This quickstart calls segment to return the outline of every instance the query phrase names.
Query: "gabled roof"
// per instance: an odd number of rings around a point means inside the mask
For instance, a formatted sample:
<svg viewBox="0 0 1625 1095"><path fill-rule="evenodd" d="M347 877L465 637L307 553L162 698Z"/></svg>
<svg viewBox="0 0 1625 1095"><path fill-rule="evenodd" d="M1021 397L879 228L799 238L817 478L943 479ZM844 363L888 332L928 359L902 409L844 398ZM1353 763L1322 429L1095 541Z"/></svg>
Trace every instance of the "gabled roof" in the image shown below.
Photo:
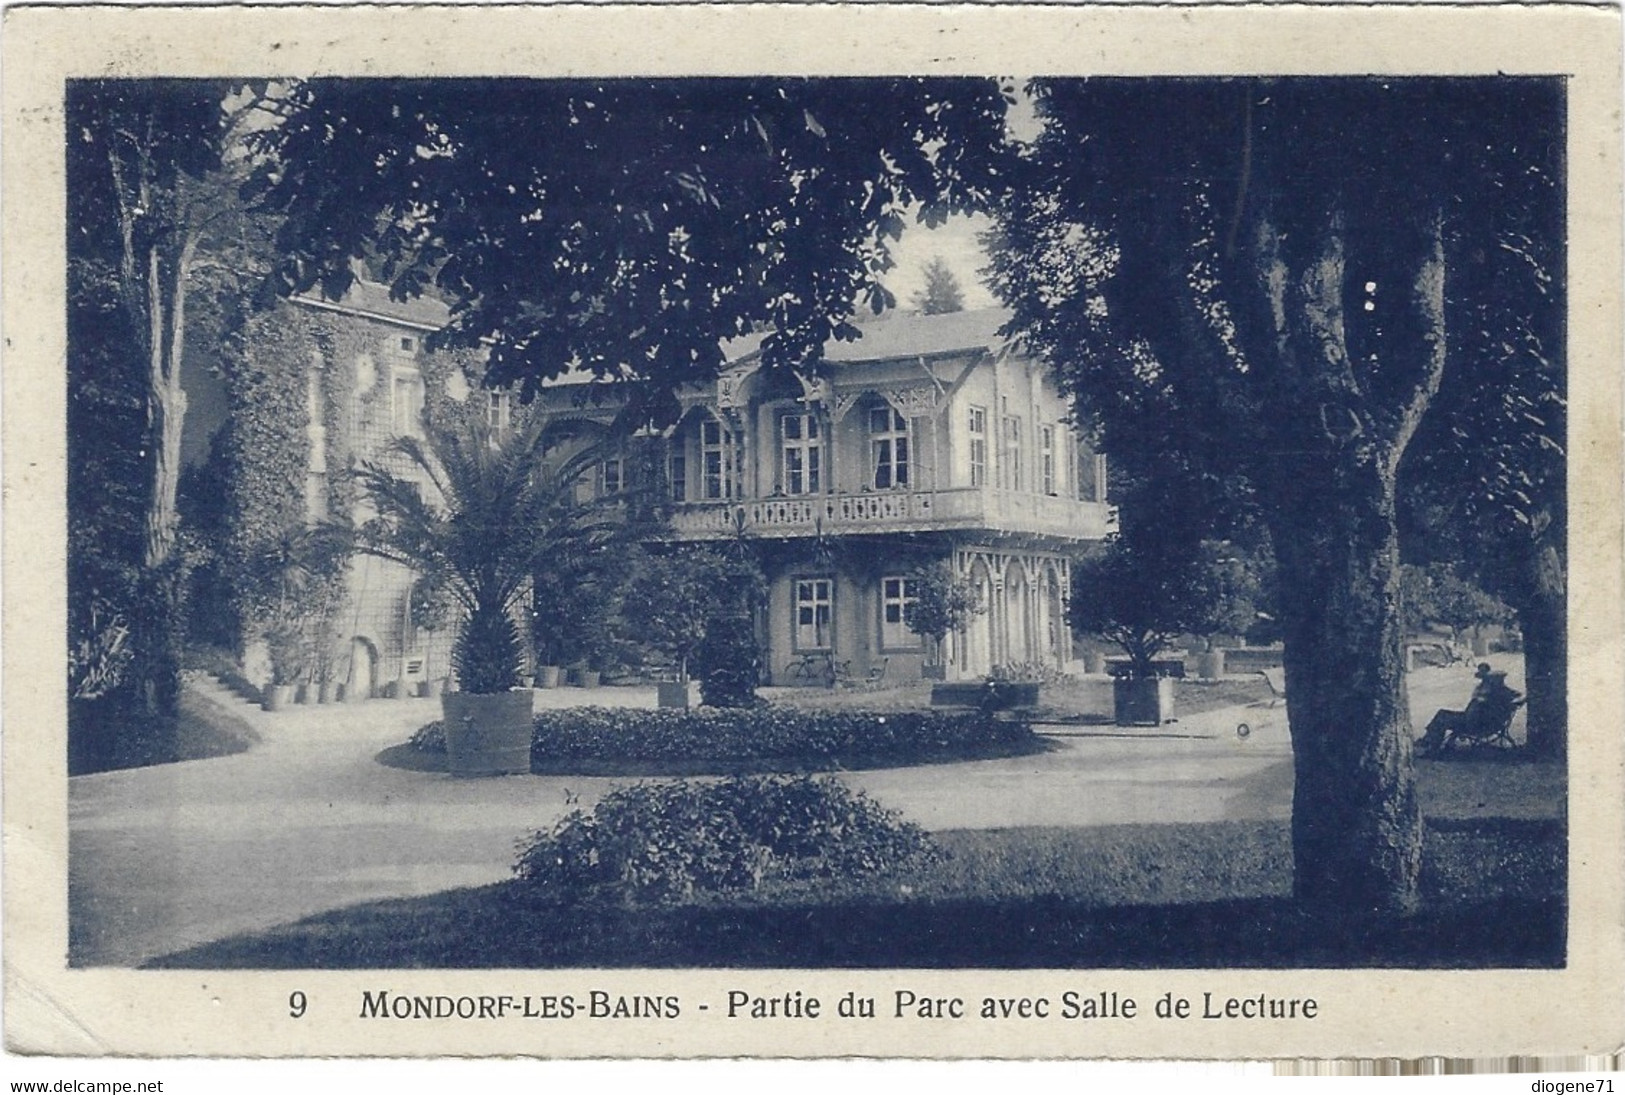
<svg viewBox="0 0 1625 1095"><path fill-rule="evenodd" d="M1010 319L1010 311L1000 306L932 315L892 312L856 324L863 337L852 342L828 341L824 349L826 360L836 363L861 363L953 353L989 351L996 352L1008 343L997 331ZM733 364L742 364L758 356L765 333L759 333L723 343L725 359Z"/></svg>
<svg viewBox="0 0 1625 1095"><path fill-rule="evenodd" d="M391 300L387 285L357 278L345 296L339 301L328 300L316 292L301 294L293 298L296 302L314 307L352 314L426 331L439 330L451 321L451 309L437 297L426 295L404 301Z"/></svg>

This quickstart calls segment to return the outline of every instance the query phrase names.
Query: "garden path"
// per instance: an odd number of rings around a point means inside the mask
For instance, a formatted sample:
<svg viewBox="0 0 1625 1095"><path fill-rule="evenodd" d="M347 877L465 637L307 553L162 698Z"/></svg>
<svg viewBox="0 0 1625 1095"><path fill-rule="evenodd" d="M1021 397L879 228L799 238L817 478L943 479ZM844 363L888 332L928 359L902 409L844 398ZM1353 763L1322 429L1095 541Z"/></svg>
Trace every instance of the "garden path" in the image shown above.
<svg viewBox="0 0 1625 1095"><path fill-rule="evenodd" d="M209 683L201 693L248 721L263 737L250 751L232 756L76 777L70 780L70 960L79 965L128 965L228 935L257 930L349 904L500 881L508 876L517 841L576 806L588 807L621 780L547 775L468 780L386 766L374 758L438 713L427 701L406 700L296 709L269 716ZM1017 758L842 774L844 779L930 829L1068 826L1285 818L1290 810L1291 766L1284 714L1226 707L1155 730L1116 733L1109 728L1058 728L1049 752ZM1563 808L1561 785L1508 794L1501 779L1455 792L1459 809L1558 816ZM1463 701L1472 688L1470 670L1425 670L1413 676L1413 706L1420 712ZM584 703L654 706L654 688L537 691L538 707ZM1254 727L1246 741L1234 733L1242 717Z"/></svg>

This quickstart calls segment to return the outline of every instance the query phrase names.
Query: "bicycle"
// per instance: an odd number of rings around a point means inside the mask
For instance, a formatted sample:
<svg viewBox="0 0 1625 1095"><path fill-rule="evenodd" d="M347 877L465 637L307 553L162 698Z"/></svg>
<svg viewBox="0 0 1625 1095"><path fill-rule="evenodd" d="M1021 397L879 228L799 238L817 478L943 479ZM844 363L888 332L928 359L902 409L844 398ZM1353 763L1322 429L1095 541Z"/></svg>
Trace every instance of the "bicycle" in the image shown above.
<svg viewBox="0 0 1625 1095"><path fill-rule="evenodd" d="M828 687L833 683L834 671L830 658L827 654L813 653L805 653L787 663L784 674L787 685L807 687L816 684Z"/></svg>

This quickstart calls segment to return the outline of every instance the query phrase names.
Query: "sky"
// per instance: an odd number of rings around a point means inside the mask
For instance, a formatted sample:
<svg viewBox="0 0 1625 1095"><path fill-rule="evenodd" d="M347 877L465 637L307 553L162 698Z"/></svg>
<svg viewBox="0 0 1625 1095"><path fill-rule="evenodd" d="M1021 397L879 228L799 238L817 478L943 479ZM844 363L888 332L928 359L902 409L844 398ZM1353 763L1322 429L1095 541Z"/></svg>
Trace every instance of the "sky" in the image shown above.
<svg viewBox="0 0 1625 1095"><path fill-rule="evenodd" d="M933 258L941 257L955 274L963 291L967 310L988 307L999 303L983 282L978 270L987 264L986 254L977 242L977 235L991 227L991 220L983 215L953 217L938 229L929 229L912 222L891 250L897 265L883 280L887 288L894 294L901 309L910 309L910 298L924 287L924 268Z"/></svg>

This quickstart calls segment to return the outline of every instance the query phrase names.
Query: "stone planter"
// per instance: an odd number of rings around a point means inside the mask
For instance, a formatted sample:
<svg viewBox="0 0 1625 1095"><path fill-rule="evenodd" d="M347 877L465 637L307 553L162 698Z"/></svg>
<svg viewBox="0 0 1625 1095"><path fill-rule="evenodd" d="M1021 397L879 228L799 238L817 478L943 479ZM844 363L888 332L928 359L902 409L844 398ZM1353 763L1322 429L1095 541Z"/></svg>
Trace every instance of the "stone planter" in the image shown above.
<svg viewBox="0 0 1625 1095"><path fill-rule="evenodd" d="M295 687L294 702L300 705L308 705L316 702L317 694L317 686L308 682L299 684Z"/></svg>
<svg viewBox="0 0 1625 1095"><path fill-rule="evenodd" d="M262 709L268 712L274 712L282 710L292 702L294 689L291 685L270 684L262 690Z"/></svg>
<svg viewBox="0 0 1625 1095"><path fill-rule="evenodd" d="M1083 658L1086 674L1093 675L1102 675L1106 673L1106 657L1103 652L1096 650L1085 651Z"/></svg>
<svg viewBox="0 0 1625 1095"><path fill-rule="evenodd" d="M323 681L315 686L316 692L316 698L315 702L319 704L326 704L333 701L334 697L334 686L331 682Z"/></svg>
<svg viewBox="0 0 1625 1095"><path fill-rule="evenodd" d="M1124 676L1113 681L1115 723L1120 726L1159 726L1173 717L1173 679L1162 676L1148 678Z"/></svg>
<svg viewBox="0 0 1625 1095"><path fill-rule="evenodd" d="M349 687L345 682L335 682L332 686L332 702L340 704L350 702Z"/></svg>
<svg viewBox="0 0 1625 1095"><path fill-rule="evenodd" d="M657 682L658 704L659 708L667 708L688 709L690 695L688 682L674 682L664 681Z"/></svg>
<svg viewBox="0 0 1625 1095"><path fill-rule="evenodd" d="M584 688L597 688L600 683L600 672L588 669L572 670L577 686Z"/></svg>
<svg viewBox="0 0 1625 1095"><path fill-rule="evenodd" d="M1217 648L1198 653L1196 660L1198 676L1203 679L1212 680L1223 676L1225 672L1225 650Z"/></svg>
<svg viewBox="0 0 1625 1095"><path fill-rule="evenodd" d="M533 693L526 689L494 694L446 693L441 698L447 747L448 769L454 776L478 776L529 773L533 727Z"/></svg>
<svg viewBox="0 0 1625 1095"><path fill-rule="evenodd" d="M418 682L418 696L425 698L437 698L442 695L444 682L439 678Z"/></svg>
<svg viewBox="0 0 1625 1095"><path fill-rule="evenodd" d="M547 690L560 687L561 667L554 665L544 665L537 668L536 685Z"/></svg>

